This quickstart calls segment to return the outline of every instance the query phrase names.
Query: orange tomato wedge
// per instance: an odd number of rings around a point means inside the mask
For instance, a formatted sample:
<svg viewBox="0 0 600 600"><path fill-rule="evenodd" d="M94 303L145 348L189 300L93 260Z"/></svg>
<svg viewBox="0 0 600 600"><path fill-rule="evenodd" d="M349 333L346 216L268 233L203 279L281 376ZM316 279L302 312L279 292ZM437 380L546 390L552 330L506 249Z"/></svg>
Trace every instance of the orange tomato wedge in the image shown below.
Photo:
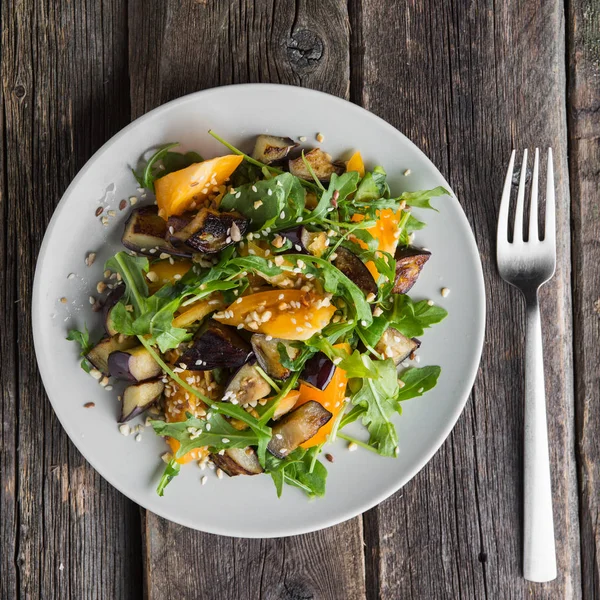
<svg viewBox="0 0 600 600"><path fill-rule="evenodd" d="M280 400L278 405L274 412L273 419L278 419L279 418L293 409L297 403L300 397L300 390L291 390Z"/></svg>
<svg viewBox="0 0 600 600"><path fill-rule="evenodd" d="M196 322L201 320L212 312L222 309L225 305L221 294L217 293L197 301L186 307L182 307L182 312L172 321L173 327L185 328Z"/></svg>
<svg viewBox="0 0 600 600"><path fill-rule="evenodd" d="M274 290L256 293L238 299L223 311L214 315L214 319L224 324L236 326L240 325L245 329L252 332L258 332L278 338L289 340L306 340L324 328L329 322L335 312L336 308L332 306L328 297L312 292L306 292L295 290Z"/></svg>
<svg viewBox="0 0 600 600"><path fill-rule="evenodd" d="M403 212L399 209L396 213L391 209L384 209L377 211L378 220L375 225L367 229L370 234L379 241L378 250L394 255L398 242L399 222ZM365 264L376 281L378 280L379 274L373 262L371 260ZM358 222L364 220L364 215L356 214L352 218L353 221ZM357 243L364 248L368 246L361 240L356 239Z"/></svg>
<svg viewBox="0 0 600 600"><path fill-rule="evenodd" d="M295 408L311 400L317 401L332 414L331 419L323 426L318 431L315 435L301 445L301 447L306 448L321 444L327 441L328 437L332 430L336 418L343 409L345 405L344 401L348 379L344 370L336 367L334 374L330 382L324 390L320 390L302 382L299 389L300 396L294 408ZM346 343L333 346L336 348L341 348L350 353L350 346Z"/></svg>
<svg viewBox="0 0 600 600"><path fill-rule="evenodd" d="M173 284L187 273L192 266L192 262L185 260L175 261L172 265L168 259L155 262L151 265L149 271L146 275L148 282L150 293L154 293L164 285L168 283Z"/></svg>
<svg viewBox="0 0 600 600"><path fill-rule="evenodd" d="M346 171L349 172L355 171L358 172L361 178L365 176L365 166L361 155L359 151L356 151L352 156L346 163Z"/></svg>
<svg viewBox="0 0 600 600"><path fill-rule="evenodd" d="M199 204L210 194L215 192L218 187L224 184L243 160L243 156L233 155L226 155L199 163L195 163L186 168L168 174L156 180L154 184L156 197L160 215L165 219L172 215L179 215L192 208L193 203Z"/></svg>

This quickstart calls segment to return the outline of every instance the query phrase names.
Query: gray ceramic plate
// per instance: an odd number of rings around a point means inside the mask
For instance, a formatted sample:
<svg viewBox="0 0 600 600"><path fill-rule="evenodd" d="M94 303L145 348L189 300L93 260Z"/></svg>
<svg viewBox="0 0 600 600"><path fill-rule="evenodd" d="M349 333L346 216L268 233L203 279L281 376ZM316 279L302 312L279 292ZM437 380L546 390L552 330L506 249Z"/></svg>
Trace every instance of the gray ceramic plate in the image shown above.
<svg viewBox="0 0 600 600"><path fill-rule="evenodd" d="M158 108L129 125L107 143L89 160L65 193L48 227L38 259L33 295L33 322L36 353L45 388L61 423L76 446L97 471L125 495L146 508L170 520L207 532L242 537L277 537L314 531L356 516L390 496L422 469L447 437L462 410L473 383L481 353L484 331L485 297L480 259L470 226L456 198L444 197L434 201L440 212L415 211L429 226L417 235L417 243L430 249L433 255L411 295L417 298L430 298L447 308L450 317L424 334L420 353L421 365L436 364L443 368L437 388L422 397L406 402L397 421L401 452L397 459L383 458L367 451L348 452L340 440L328 450L335 455L335 463L330 465L326 497L310 502L297 488L286 489L279 500L268 476L217 479L212 471L201 472L193 463L182 470L161 499L154 490L164 465L158 456L165 451L165 443L146 428L139 443L120 434L116 423L119 407L115 392L107 392L79 368L76 345L65 340L67 330L87 323L91 331L100 330L100 318L90 310L89 298L102 274L104 261L118 249L122 227L129 210L118 211L120 200L140 193L129 169L149 147L178 140L184 150L197 150L206 158L228 152L206 133L210 127L232 143L250 150L252 137L262 132L308 138L306 144L314 144L318 131L326 136L322 146L335 157L347 157L358 148L369 166L384 165L393 192L449 185L428 158L396 129L358 106L322 93L295 87L255 84L218 88L186 96ZM118 212L106 228L94 214L98 205ZM97 252L96 262L88 268L83 261L89 251ZM202 474L209 474L208 485L199 485ZM441 298L440 289L450 287L450 296ZM85 409L85 402L95 402L95 409ZM359 424L355 434L362 435Z"/></svg>

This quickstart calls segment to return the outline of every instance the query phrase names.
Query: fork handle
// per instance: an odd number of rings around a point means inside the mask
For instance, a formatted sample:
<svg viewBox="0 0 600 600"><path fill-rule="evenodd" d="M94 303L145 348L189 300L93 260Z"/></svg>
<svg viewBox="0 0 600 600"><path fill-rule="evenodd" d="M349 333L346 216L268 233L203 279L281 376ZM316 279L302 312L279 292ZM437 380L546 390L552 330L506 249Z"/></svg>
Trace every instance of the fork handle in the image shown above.
<svg viewBox="0 0 600 600"><path fill-rule="evenodd" d="M541 327L539 306L536 292L535 296L527 301L526 355L525 376L524 459L524 578L530 581L543 582L554 580L557 576L548 441Z"/></svg>

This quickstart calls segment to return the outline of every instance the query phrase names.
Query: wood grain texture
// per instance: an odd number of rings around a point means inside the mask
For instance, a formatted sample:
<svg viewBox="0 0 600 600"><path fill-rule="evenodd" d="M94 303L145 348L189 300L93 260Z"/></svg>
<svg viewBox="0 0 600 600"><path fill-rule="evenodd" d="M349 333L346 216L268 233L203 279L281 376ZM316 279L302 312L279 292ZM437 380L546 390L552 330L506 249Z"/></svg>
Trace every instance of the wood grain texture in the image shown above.
<svg viewBox="0 0 600 600"><path fill-rule="evenodd" d="M573 231L574 322L578 464L579 467L582 567L584 598L600 598L600 527L598 521L600 506L599 488L600 482L600 443L598 437L600 422L597 408L600 402L600 202L598 183L600 176L600 10L596 1L568 2L567 31L569 66L569 143Z"/></svg>
<svg viewBox="0 0 600 600"><path fill-rule="evenodd" d="M293 2L237 2L149 1L133 0L129 12L132 116L137 116L157 105L187 93L224 84L262 81L304 85L343 96L348 94L349 74L349 35L346 4L340 1L323 3L313 0ZM304 598L359 600L365 597L364 562L361 519L357 519L325 531L305 536L275 540L248 540L224 538L192 531L168 522L151 513L145 513L146 584L148 599L201 597L205 600L229 600L263 598L269 600L298 600Z"/></svg>
<svg viewBox="0 0 600 600"><path fill-rule="evenodd" d="M353 99L400 128L427 153L447 177L467 213L479 245L489 299L486 342L479 376L469 403L448 441L424 470L397 495L364 516L369 598L469 598L576 598L581 597L573 415L569 213L566 141L563 4L553 0L526 3L473 0L466 2L406 2L387 12L374 0L360 0L351 4L354 41ZM524 312L521 297L497 276L494 247L498 202L511 148L554 147L558 199L558 264L556 276L541 293L559 578L548 585L530 584L522 579L521 554L522 538L521 479L524 370L523 353Z"/></svg>
<svg viewBox="0 0 600 600"><path fill-rule="evenodd" d="M47 401L36 367L31 334L30 302L34 267L42 238L56 203L74 175L101 143L127 123L129 115L127 64L122 59L126 50L125 5L119 0L98 2L22 1L2 2L2 92L4 101L2 223L2 367L2 520L0 594L1 598L135 598L141 596L141 570L138 510L94 471L71 444Z"/></svg>

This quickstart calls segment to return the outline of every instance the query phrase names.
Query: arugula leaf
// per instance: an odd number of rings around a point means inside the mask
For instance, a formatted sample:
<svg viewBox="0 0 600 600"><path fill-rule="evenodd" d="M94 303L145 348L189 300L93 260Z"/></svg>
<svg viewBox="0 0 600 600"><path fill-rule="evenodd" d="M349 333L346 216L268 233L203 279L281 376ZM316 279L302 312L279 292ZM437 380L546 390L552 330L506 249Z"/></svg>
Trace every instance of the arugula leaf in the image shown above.
<svg viewBox="0 0 600 600"><path fill-rule="evenodd" d="M389 186L387 182L387 176L386 172L382 166L376 166L373 170L372 176L374 181L377 186L380 193L380 197L385 198L390 198L390 190Z"/></svg>
<svg viewBox="0 0 600 600"><path fill-rule="evenodd" d="M221 199L220 210L235 210L239 212L251 221L250 227L253 232L266 225L270 220L274 226L280 220L285 222L287 215L282 219L280 215L286 206L286 202L295 179L290 173L283 173L271 179L258 181L235 188L235 192L229 192Z"/></svg>
<svg viewBox="0 0 600 600"><path fill-rule="evenodd" d="M404 201L406 205L421 208L429 208L437 211L430 203L431 198L450 194L444 187L439 186L430 190L422 190L411 192L405 192L400 196L399 200Z"/></svg>
<svg viewBox="0 0 600 600"><path fill-rule="evenodd" d="M415 337L423 334L425 329L443 320L448 314L444 308L434 305L430 306L426 300L423 300L415 303L409 296L402 294L394 296L392 308L386 315L390 325L408 337Z"/></svg>
<svg viewBox="0 0 600 600"><path fill-rule="evenodd" d="M355 202L368 202L380 198L381 194L376 182L373 178L373 173L367 172L363 178L359 186L355 196Z"/></svg>
<svg viewBox="0 0 600 600"><path fill-rule="evenodd" d="M364 412L360 414L363 423L370 434L369 443L378 453L384 456L395 456L398 439L395 427L390 418L401 409L397 397L399 389L396 368L391 359L374 361L364 354L362 359L369 370L376 371L378 375L376 379L366 378L359 380L357 391L351 397L352 404L364 408Z"/></svg>
<svg viewBox="0 0 600 600"><path fill-rule="evenodd" d="M157 492L160 497L164 496L164 491L167 485L171 482L173 478L179 474L181 465L175 459L171 459L167 465L165 469L157 487Z"/></svg>
<svg viewBox="0 0 600 600"><path fill-rule="evenodd" d="M258 435L250 429L240 431L233 427L220 413L209 410L210 417L205 420L197 419L188 412L186 421L169 423L158 420L152 420L151 424L156 434L163 437L170 437L176 440L181 444L173 457L181 458L194 449L207 447L216 452L222 449L235 448L244 448L258 445Z"/></svg>
<svg viewBox="0 0 600 600"><path fill-rule="evenodd" d="M70 329L66 338L68 341L76 341L81 347L80 356L83 357L80 366L87 374L92 370L92 366L85 357L89 351L94 347L90 340L89 332L84 324L84 330L80 331L76 329Z"/></svg>
<svg viewBox="0 0 600 600"><path fill-rule="evenodd" d="M326 216L328 212L332 212L335 208L332 202L335 191L338 193L336 203L344 202L349 195L356 191L359 175L357 172L348 172L339 176L333 172L331 177L329 186L327 190L323 192L316 207L311 211L309 215L304 221L305 223L312 222L321 219Z"/></svg>
<svg viewBox="0 0 600 600"><path fill-rule="evenodd" d="M144 313L133 322L132 327L135 335L145 335L150 334L158 345L161 352L165 352L170 349L175 348L182 342L189 338L190 336L185 329L173 327L172 323L175 311L179 308L181 300L179 297L172 300L160 297L156 294L146 300L144 308Z"/></svg>
<svg viewBox="0 0 600 600"><path fill-rule="evenodd" d="M141 173L138 173L132 169L133 174L140 186L154 192L154 182L157 177L153 170L153 166L163 159L170 149L178 145L178 141L173 143L169 143L159 147L159 148L150 158L147 162L145 167Z"/></svg>
<svg viewBox="0 0 600 600"><path fill-rule="evenodd" d="M389 326L389 321L385 315L381 315L377 317L374 317L372 325L367 328L360 328L360 335L363 340L368 346L375 347L380 340L383 334Z"/></svg>
<svg viewBox="0 0 600 600"><path fill-rule="evenodd" d="M317 497L322 497L325 493L327 470L321 461L316 459L321 447L314 447L307 450L299 447L282 460L271 455L267 457L265 472L271 475L276 487L278 498L282 495L284 483L302 489L310 498Z"/></svg>
<svg viewBox="0 0 600 600"><path fill-rule="evenodd" d="M167 152L162 159L162 164L164 168L161 171L157 179L162 177L168 174L188 167L196 163L203 162L202 156L196 152L191 151L184 154L176 152Z"/></svg>
<svg viewBox="0 0 600 600"><path fill-rule="evenodd" d="M144 304L144 300L148 295L148 289L146 281L145 274L149 269L149 262L147 258L143 257L134 257L121 250L105 263L104 269L119 273L121 276L126 286L125 294L122 299L124 304L133 304L137 317L143 312Z"/></svg>
<svg viewBox="0 0 600 600"><path fill-rule="evenodd" d="M271 261L262 257L256 256L248 256L244 257L239 257L231 260L228 266L235 266L240 267L240 270L250 269L266 275L270 277L282 274L284 271L278 267Z"/></svg>
<svg viewBox="0 0 600 600"><path fill-rule="evenodd" d="M364 323L365 327L371 324L373 319L369 304L368 304L362 291L347 277L342 272L329 262L323 259L311 255L289 254L286 259L293 261L301 260L306 263L310 262L316 264L320 271L318 274L324 281L324 287L327 292L335 294L339 293L337 288L342 287L342 294L352 307L358 320Z"/></svg>
<svg viewBox="0 0 600 600"><path fill-rule="evenodd" d="M421 368L409 368L401 374L400 379L404 385L401 387L397 396L397 400L402 401L421 396L426 392L433 388L437 383L441 370L440 366L426 366Z"/></svg>

